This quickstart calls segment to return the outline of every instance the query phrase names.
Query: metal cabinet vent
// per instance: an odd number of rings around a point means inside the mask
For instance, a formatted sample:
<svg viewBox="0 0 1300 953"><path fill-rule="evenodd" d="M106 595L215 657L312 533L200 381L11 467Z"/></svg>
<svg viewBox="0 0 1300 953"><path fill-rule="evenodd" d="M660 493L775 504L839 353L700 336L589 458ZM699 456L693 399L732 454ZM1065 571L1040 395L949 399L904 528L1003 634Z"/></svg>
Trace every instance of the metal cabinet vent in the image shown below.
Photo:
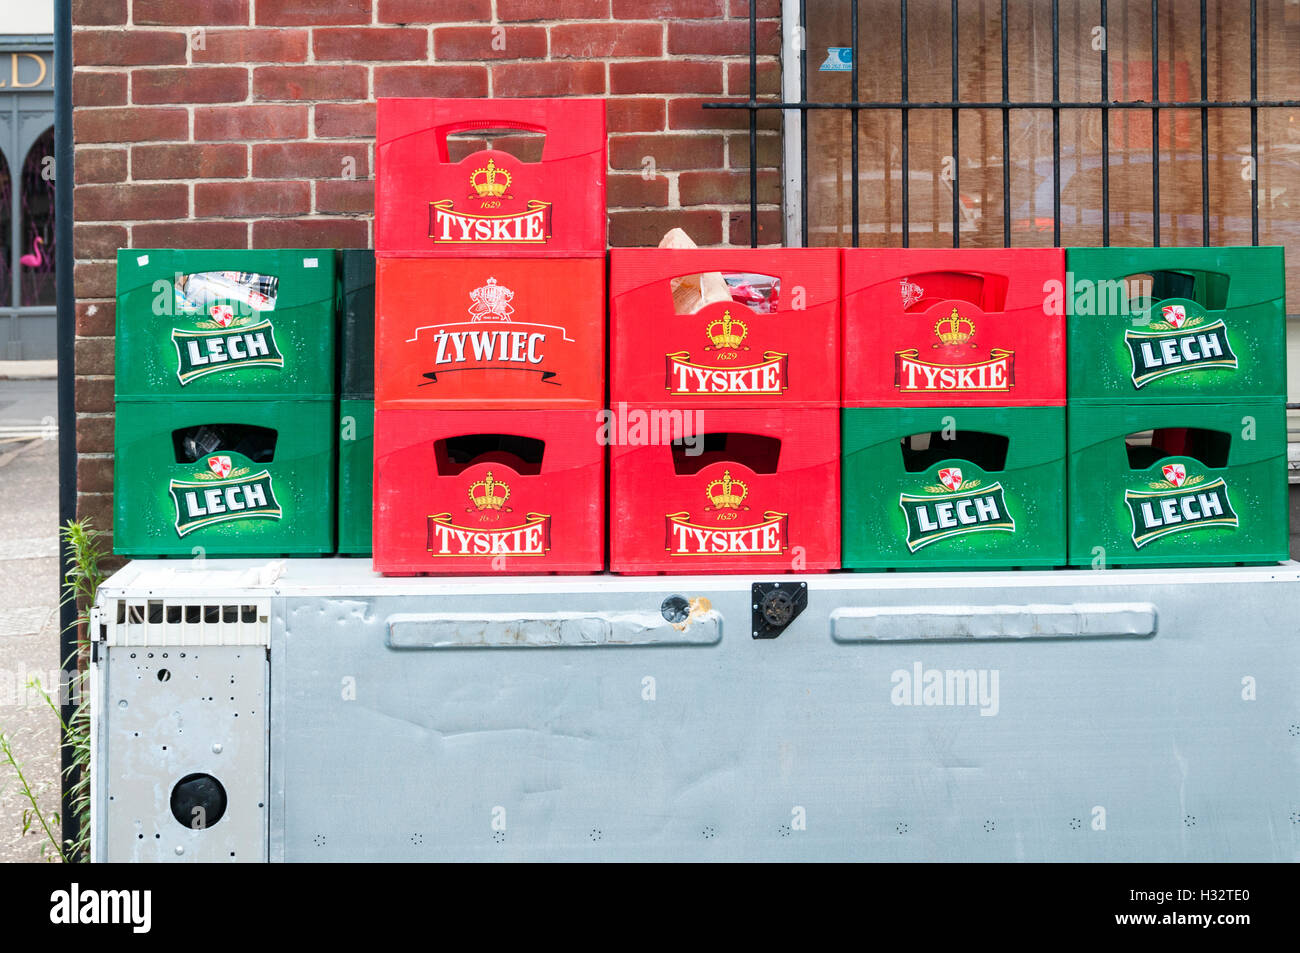
<svg viewBox="0 0 1300 953"><path fill-rule="evenodd" d="M208 599L164 598L155 599L113 598L104 599L91 615L92 637L107 646L270 646L270 599L241 597L237 600Z"/></svg>

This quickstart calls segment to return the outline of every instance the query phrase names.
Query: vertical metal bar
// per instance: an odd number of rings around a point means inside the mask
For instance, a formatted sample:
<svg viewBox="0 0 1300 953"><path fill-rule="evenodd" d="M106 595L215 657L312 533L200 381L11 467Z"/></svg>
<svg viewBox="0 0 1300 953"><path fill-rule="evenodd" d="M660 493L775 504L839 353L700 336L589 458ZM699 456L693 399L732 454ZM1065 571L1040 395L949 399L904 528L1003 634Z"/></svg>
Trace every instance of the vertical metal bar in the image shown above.
<svg viewBox="0 0 1300 953"><path fill-rule="evenodd" d="M850 13L851 23L851 98L852 105L850 116L852 190L851 195L852 230L851 237L853 247L858 247L860 242L859 197L860 184L859 173L859 79L858 0L852 0Z"/></svg>
<svg viewBox="0 0 1300 953"><path fill-rule="evenodd" d="M961 215L959 181L960 175L959 111L955 105L951 112L952 180L952 221L953 233L952 242L954 248L960 248L960 231ZM957 0L951 0L950 12L951 22L951 66L952 102L957 103L959 99L958 56L958 40L959 28Z"/></svg>
<svg viewBox="0 0 1300 953"><path fill-rule="evenodd" d="M906 248L910 245L909 190L910 173L909 164L909 128L910 108L908 104L908 32L907 19L908 5L907 0L900 0L901 32L901 100L902 105L901 120L901 150L902 170L901 193L902 226L901 247Z"/></svg>
<svg viewBox="0 0 1300 953"><path fill-rule="evenodd" d="M1259 205L1258 182L1259 177L1258 156L1258 107L1253 104L1258 100L1257 89L1257 7L1256 0L1250 0L1249 16L1250 28L1250 86L1251 152L1252 168L1251 191L1251 217L1252 245L1259 245Z"/></svg>
<svg viewBox="0 0 1300 953"><path fill-rule="evenodd" d="M1210 242L1209 172L1208 167L1208 109L1202 104L1201 113L1201 169L1203 246L1208 247ZM1200 97L1203 103L1208 101L1207 52L1207 0L1200 0L1199 8L1200 44Z"/></svg>
<svg viewBox="0 0 1300 953"><path fill-rule="evenodd" d="M1058 105L1060 101L1059 84L1059 0L1052 0L1051 14L1052 18L1052 93L1053 165L1053 246L1059 247L1061 243L1060 212L1060 200L1062 186L1060 164L1060 110Z"/></svg>
<svg viewBox="0 0 1300 953"><path fill-rule="evenodd" d="M1108 7L1107 0L1101 0L1100 13L1102 36L1101 65L1102 135L1101 146L1102 160L1102 247L1109 247L1109 131L1110 101L1108 77L1108 48L1109 44L1108 23Z"/></svg>
<svg viewBox="0 0 1300 953"><path fill-rule="evenodd" d="M750 202L750 237L751 247L758 247L758 203L757 184L758 180L757 157L757 111L754 107L757 95L757 52L756 48L757 36L756 22L757 4L751 1L749 13L749 99L750 107L748 111L749 123Z"/></svg>
<svg viewBox="0 0 1300 953"><path fill-rule="evenodd" d="M1159 108L1152 106L1152 175L1153 247L1159 247L1161 243L1160 221L1159 130ZM1159 51L1158 12L1159 0L1151 0L1151 92L1152 102L1158 102L1160 98L1158 75Z"/></svg>
<svg viewBox="0 0 1300 953"><path fill-rule="evenodd" d="M1007 0L1001 0L1001 47L1002 153L1003 222L1004 246L1010 249L1011 245L1010 147L1009 122L1009 77L1008 52Z"/></svg>
<svg viewBox="0 0 1300 953"><path fill-rule="evenodd" d="M55 219L55 261L56 285L58 465L59 478L59 525L63 526L76 517L75 374L75 309L72 184L75 179L72 94L72 23L71 0L56 0L54 47L55 93L55 180L65 185L56 192ZM70 673L60 678L60 713L64 724L71 724L76 706L71 692L66 691L69 678L75 677L78 661L77 607L72 600L60 602L60 665ZM66 737L60 738L61 834L64 841L78 840L79 822L72 805L71 790L79 779L72 748ZM71 565L71 553L61 537L59 588Z"/></svg>
<svg viewBox="0 0 1300 953"><path fill-rule="evenodd" d="M807 130L810 114L808 110L800 110L801 180L801 246L808 247L808 208L809 204L808 185L808 137ZM799 8L800 46L800 102L805 104L808 100L807 26L806 0L800 0Z"/></svg>

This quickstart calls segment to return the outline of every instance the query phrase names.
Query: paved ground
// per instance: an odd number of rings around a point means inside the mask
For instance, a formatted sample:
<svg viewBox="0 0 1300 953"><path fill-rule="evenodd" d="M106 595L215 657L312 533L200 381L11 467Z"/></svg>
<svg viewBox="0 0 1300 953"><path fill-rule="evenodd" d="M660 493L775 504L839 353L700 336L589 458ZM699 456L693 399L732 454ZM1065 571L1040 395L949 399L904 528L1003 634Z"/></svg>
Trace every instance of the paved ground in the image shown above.
<svg viewBox="0 0 1300 953"><path fill-rule="evenodd" d="M58 674L57 445L53 423L56 407L55 380L0 380L0 730L8 736L31 784L38 790L43 809L59 810L57 719L36 694L25 689L29 679L36 676L47 686ZM12 768L0 762L0 861L31 861L40 859L41 838L33 834L20 838L23 800Z"/></svg>

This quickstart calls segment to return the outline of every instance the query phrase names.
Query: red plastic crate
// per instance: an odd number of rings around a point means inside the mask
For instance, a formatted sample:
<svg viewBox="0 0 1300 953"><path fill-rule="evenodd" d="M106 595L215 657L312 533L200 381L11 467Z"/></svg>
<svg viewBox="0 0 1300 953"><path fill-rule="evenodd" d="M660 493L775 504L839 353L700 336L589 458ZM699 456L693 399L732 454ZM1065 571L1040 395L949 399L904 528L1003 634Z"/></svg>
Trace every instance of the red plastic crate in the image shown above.
<svg viewBox="0 0 1300 953"><path fill-rule="evenodd" d="M464 256L473 254L554 257L579 252L604 252L606 245L606 145L605 102L599 99L380 99L377 104L375 246L380 257ZM546 133L539 162L525 162L500 149L481 150L454 162L446 137L478 130L517 130Z"/></svg>
<svg viewBox="0 0 1300 953"><path fill-rule="evenodd" d="M384 409L437 406L466 409L600 408L605 391L605 274L603 257L564 259L382 259L377 262L376 407Z"/></svg>
<svg viewBox="0 0 1300 953"><path fill-rule="evenodd" d="M791 407L837 407L839 403L839 250L835 249L617 249L611 251L610 386L612 401L652 402L668 406L721 407L752 406ZM692 314L677 314L673 294L673 278L719 273L768 279L757 283L738 278L730 287L731 300L717 300Z"/></svg>
<svg viewBox="0 0 1300 953"><path fill-rule="evenodd" d="M1047 282L1065 282L1063 249L845 249L843 264L844 309L843 398L844 406L1060 406L1066 403L1065 317L1063 308L1056 314L1044 313L1050 299Z"/></svg>
<svg viewBox="0 0 1300 953"><path fill-rule="evenodd" d="M630 574L675 573L819 572L840 567L839 411L835 409L753 409L728 411L676 411L680 429L668 426L669 413L660 407L618 406L616 416L626 416L614 436L623 442L622 432L658 434L659 442L612 446L610 474L610 547L612 571ZM647 427L640 415L658 414L659 425Z"/></svg>
<svg viewBox="0 0 1300 953"><path fill-rule="evenodd" d="M597 439L595 415L589 411L470 411L401 409L376 411L375 429L373 567L387 574L453 574L593 572L603 569L605 500L603 446Z"/></svg>

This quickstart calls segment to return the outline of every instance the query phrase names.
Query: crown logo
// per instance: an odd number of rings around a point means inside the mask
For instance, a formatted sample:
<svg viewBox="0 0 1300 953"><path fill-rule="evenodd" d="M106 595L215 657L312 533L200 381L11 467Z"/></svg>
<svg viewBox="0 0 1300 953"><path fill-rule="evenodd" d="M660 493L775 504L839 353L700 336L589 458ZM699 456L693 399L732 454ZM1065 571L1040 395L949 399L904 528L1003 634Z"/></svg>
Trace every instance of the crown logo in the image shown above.
<svg viewBox="0 0 1300 953"><path fill-rule="evenodd" d="M738 349L749 333L746 324L742 320L732 318L728 309L722 317L707 325L705 330L714 348L723 349Z"/></svg>
<svg viewBox="0 0 1300 953"><path fill-rule="evenodd" d="M513 178L507 170L498 168L493 159L489 159L486 166L475 170L470 177L471 184L480 198L499 198L505 196Z"/></svg>
<svg viewBox="0 0 1300 953"><path fill-rule="evenodd" d="M960 316L954 307L949 318L941 320L936 323L934 330L944 347L964 344L971 339L975 331L975 326L972 320ZM941 345L932 345L936 347Z"/></svg>
<svg viewBox="0 0 1300 953"><path fill-rule="evenodd" d="M742 481L732 479L728 469L721 479L710 482L706 488L706 496L715 509L740 509L742 503L748 495L747 485Z"/></svg>
<svg viewBox="0 0 1300 953"><path fill-rule="evenodd" d="M502 510L510 495L510 490L507 484L494 480L492 472L488 471L484 480L472 482L468 490L468 495L473 505L480 511L493 510Z"/></svg>
<svg viewBox="0 0 1300 953"><path fill-rule="evenodd" d="M906 309L922 300L924 294L924 290L920 285L913 282L906 278L900 280L900 289L902 298L903 308Z"/></svg>
<svg viewBox="0 0 1300 953"><path fill-rule="evenodd" d="M514 309L511 304L515 293L510 289L498 284L494 277L488 277L486 284L471 291L470 296L473 302L468 310L474 322L491 320L509 322Z"/></svg>

